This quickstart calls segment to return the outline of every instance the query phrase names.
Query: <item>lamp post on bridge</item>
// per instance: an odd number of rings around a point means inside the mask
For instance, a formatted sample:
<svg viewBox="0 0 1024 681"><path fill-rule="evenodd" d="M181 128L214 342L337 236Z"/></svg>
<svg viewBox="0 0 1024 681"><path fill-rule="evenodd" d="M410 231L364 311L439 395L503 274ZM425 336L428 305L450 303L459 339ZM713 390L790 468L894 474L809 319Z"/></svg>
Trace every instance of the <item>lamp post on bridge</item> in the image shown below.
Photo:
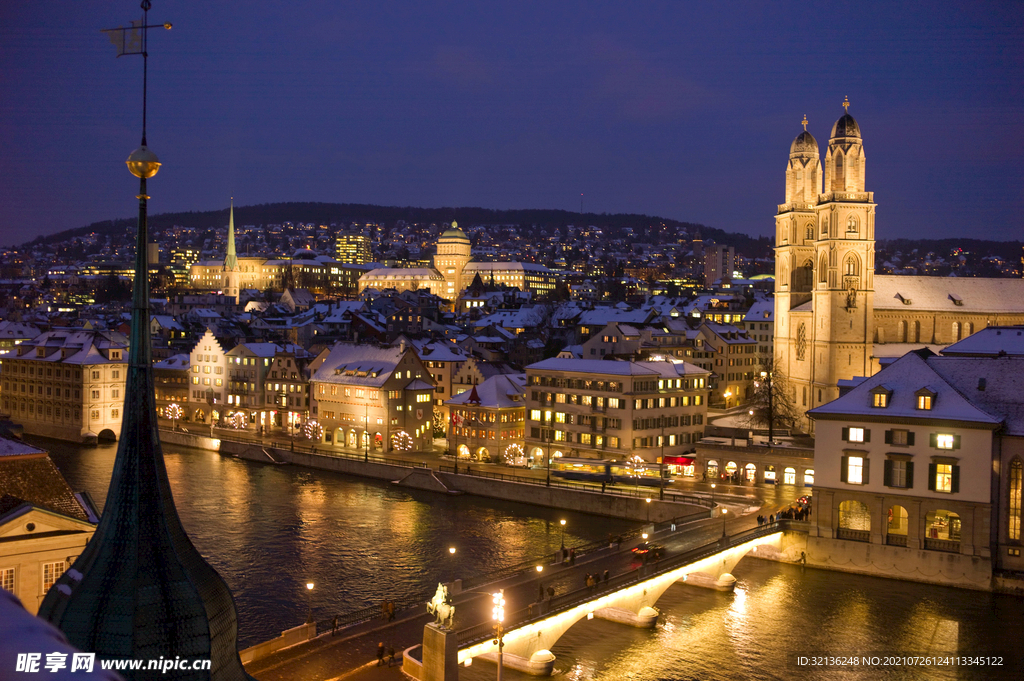
<svg viewBox="0 0 1024 681"><path fill-rule="evenodd" d="M493 641L498 647L498 659L497 680L501 681L503 677L503 639L504 629L503 625L505 600L503 596L503 589L498 589L500 590L492 595L492 601L494 604L492 611L492 616L495 622L493 627L496 637Z"/></svg>

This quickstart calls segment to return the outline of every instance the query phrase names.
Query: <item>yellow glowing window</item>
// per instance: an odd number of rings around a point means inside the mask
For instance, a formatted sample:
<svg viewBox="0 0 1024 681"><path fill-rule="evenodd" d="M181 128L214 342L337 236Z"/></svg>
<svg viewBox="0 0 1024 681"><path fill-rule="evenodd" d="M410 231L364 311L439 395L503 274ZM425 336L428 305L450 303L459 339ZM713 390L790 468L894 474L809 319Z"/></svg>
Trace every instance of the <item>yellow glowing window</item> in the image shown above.
<svg viewBox="0 0 1024 681"><path fill-rule="evenodd" d="M850 456L847 461L847 482L854 484L863 484L863 468L864 461L862 457Z"/></svg>

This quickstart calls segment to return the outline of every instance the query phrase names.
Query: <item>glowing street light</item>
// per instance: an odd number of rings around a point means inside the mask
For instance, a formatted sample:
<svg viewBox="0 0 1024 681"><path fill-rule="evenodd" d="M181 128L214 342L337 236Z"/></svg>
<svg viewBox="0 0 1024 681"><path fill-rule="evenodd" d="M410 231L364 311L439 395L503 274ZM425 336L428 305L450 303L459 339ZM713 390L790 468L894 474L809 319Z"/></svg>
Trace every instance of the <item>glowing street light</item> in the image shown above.
<svg viewBox="0 0 1024 681"><path fill-rule="evenodd" d="M721 511L723 520L723 537L727 536L726 524L727 520L727 509L723 508Z"/></svg>
<svg viewBox="0 0 1024 681"><path fill-rule="evenodd" d="M650 507L651 499L649 496L647 499L646 497L647 520L648 525L649 523Z"/></svg>
<svg viewBox="0 0 1024 681"><path fill-rule="evenodd" d="M492 612L492 617L495 623L493 627L496 637L492 642L498 646L498 661L497 680L501 681L503 674L503 637L504 629L503 625L505 600L503 596L503 589L491 595L494 606Z"/></svg>
<svg viewBox="0 0 1024 681"><path fill-rule="evenodd" d="M561 547L564 551L565 546L564 543L564 530L566 523L566 519L560 519L561 531L561 539L560 541Z"/></svg>
<svg viewBox="0 0 1024 681"><path fill-rule="evenodd" d="M714 497L716 485L715 483L711 483L711 498L712 508L714 508Z"/></svg>
<svg viewBox="0 0 1024 681"><path fill-rule="evenodd" d="M453 555L456 553L456 547L449 547L448 552Z"/></svg>

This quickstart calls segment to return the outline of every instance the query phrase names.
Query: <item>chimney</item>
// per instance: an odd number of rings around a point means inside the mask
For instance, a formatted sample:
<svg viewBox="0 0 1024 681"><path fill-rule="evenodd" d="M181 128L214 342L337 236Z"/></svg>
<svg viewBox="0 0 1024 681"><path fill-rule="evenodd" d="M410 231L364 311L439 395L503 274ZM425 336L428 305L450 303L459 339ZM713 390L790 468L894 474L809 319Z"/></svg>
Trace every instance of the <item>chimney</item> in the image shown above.
<svg viewBox="0 0 1024 681"><path fill-rule="evenodd" d="M403 354L405 353L405 339L401 340L399 345L400 353Z"/></svg>

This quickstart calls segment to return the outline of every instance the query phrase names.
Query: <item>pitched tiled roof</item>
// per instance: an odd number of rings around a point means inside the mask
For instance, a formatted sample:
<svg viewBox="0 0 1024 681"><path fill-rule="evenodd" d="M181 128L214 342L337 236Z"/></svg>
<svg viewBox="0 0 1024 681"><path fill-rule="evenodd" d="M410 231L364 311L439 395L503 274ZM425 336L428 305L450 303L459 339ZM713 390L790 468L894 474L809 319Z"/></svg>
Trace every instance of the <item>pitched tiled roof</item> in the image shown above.
<svg viewBox="0 0 1024 681"><path fill-rule="evenodd" d="M0 515L24 502L28 502L35 506L84 521L88 521L88 514L76 497L74 493L53 462L45 452L36 449L36 453L25 453L0 456Z"/></svg>

